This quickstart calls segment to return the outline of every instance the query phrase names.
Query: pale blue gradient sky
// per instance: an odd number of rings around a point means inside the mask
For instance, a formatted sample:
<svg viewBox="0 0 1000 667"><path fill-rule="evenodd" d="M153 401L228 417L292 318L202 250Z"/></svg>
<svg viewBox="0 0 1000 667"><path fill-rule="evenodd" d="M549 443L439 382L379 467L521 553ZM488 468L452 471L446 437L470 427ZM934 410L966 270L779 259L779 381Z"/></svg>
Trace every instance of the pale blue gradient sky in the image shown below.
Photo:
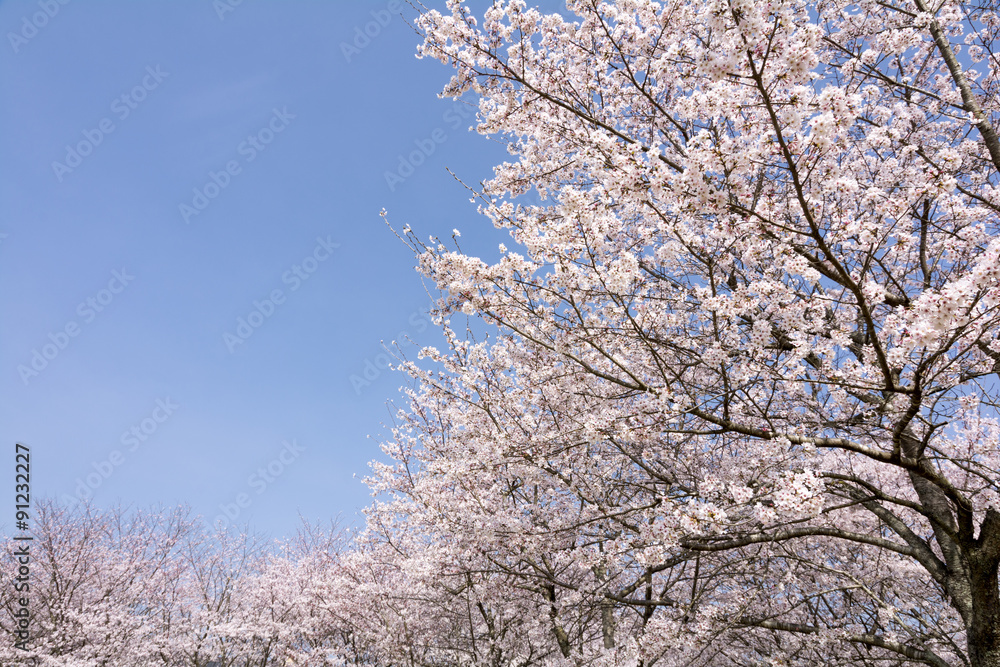
<svg viewBox="0 0 1000 667"><path fill-rule="evenodd" d="M403 376L376 368L381 343L406 332L423 345L440 342L424 313L429 303L410 252L384 225L378 213L384 206L395 226L447 237L459 227L464 250L491 258L503 237L477 214L467 192L445 169L475 184L508 155L501 145L467 130L474 120L458 103L436 98L451 71L442 64L413 57L418 38L406 21L414 12L406 5L375 31L372 12L382 12L389 2L243 2L220 18L212 2L68 2L35 33L23 27L46 1L0 3L2 97L0 106L0 278L0 442L8 444L8 463L0 462L0 496L12 499L8 517L0 506L0 526L9 531L13 517L14 441L31 446L33 496L72 496L88 475L111 470L93 493L97 506L187 503L210 520L245 493L238 520L275 536L291 533L301 515L313 521L341 515L350 523L370 498L360 479L379 452L374 440ZM227 345L223 337L276 289L282 301L244 343ZM229 165L234 173L207 206L187 223L179 210ZM103 125L114 128L70 172L52 165ZM420 143L434 152L391 190L384 176ZM367 26L375 36L348 60L342 48ZM37 376L24 374L36 349L53 357ZM350 376L363 374L368 360L370 385L352 385ZM258 139L271 141L259 151L245 141L271 125ZM269 464L282 474L253 477Z"/></svg>

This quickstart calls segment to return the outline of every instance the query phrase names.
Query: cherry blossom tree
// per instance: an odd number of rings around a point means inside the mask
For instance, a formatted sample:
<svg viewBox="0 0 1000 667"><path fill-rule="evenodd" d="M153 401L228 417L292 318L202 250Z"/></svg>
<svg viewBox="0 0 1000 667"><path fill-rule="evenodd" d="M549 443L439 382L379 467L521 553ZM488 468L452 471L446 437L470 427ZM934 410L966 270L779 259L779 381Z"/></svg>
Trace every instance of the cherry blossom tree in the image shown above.
<svg viewBox="0 0 1000 667"><path fill-rule="evenodd" d="M399 530L387 533L370 530L340 562L329 581L328 596L337 627L346 630L340 643L345 659L352 663L386 665L510 665L546 662L560 655L548 638L548 624L537 619L547 617L542 599L520 593L520 578L493 571L478 555L478 550L449 543L444 534L423 532L416 526L399 526Z"/></svg>
<svg viewBox="0 0 1000 667"><path fill-rule="evenodd" d="M393 577L372 609L407 622L381 641L393 662L473 664L855 665L902 664L1000 666L1000 426L998 420L1000 266L997 42L1000 10L994 3L914 0L666 0L568 0L566 16L529 9L519 0L494 2L479 19L459 0L449 0L447 13L425 10L415 23L425 37L419 53L456 69L443 94L478 104L477 130L504 140L512 157L475 191L482 213L513 239L493 263L403 228L423 272L443 293L439 314L448 348L421 350L428 362L401 362L414 381L384 450L395 462L373 466L368 565L373 576ZM490 618L519 614L518 639L488 644ZM398 642L422 623L437 652L407 656ZM456 315L477 316L491 328L485 337L451 326ZM405 605L410 590L426 604L424 617ZM542 199L536 206L514 201L531 189Z"/></svg>
<svg viewBox="0 0 1000 667"><path fill-rule="evenodd" d="M271 662L250 662L246 664L305 665L312 667L339 667L355 653L350 644L350 625L338 616L352 614L340 595L333 594L339 590L335 582L341 581L343 555L350 542L350 535L334 520L322 527L303 522L294 538L273 545L260 564L259 571L244 584L246 590L240 597L240 619L235 625L234 639L246 635L268 639L265 650L249 654L269 658Z"/></svg>
<svg viewBox="0 0 1000 667"><path fill-rule="evenodd" d="M31 557L30 590L18 593L12 580L17 568L12 556L18 543L6 539L4 546L5 561L0 578L0 630L5 639L0 645L0 660L5 664L30 664L75 667L124 664L139 665L162 664L162 615L170 606L171 583L179 574L176 557L191 527L183 510L153 512L97 511L84 504L70 510L48 500L37 505L33 525L33 540L28 544ZM31 638L26 651L15 647L15 607L22 596L29 600Z"/></svg>
<svg viewBox="0 0 1000 667"><path fill-rule="evenodd" d="M341 571L336 563L348 540L335 523L323 530L303 525L298 538L274 545L245 532L205 534L186 509L131 511L121 508L99 510L85 504L69 509L49 500L38 504L32 527L30 591L18 592L12 580L18 570L13 551L21 544L5 539L5 563L0 572L0 658L2 664L71 667L255 667L340 664L345 653L341 629L329 624L331 602L322 597L323 583ZM31 623L27 651L15 645L20 596L28 598Z"/></svg>

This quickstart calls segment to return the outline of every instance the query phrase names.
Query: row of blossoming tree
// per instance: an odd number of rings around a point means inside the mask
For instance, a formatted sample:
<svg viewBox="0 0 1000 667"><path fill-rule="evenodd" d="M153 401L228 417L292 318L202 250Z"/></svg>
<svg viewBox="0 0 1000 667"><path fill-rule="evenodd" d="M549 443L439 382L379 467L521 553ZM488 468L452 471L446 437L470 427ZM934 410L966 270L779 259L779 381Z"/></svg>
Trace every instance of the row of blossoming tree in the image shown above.
<svg viewBox="0 0 1000 667"><path fill-rule="evenodd" d="M514 157L476 190L483 214L512 238L493 264L403 229L421 271L441 292L439 319L448 346L399 363L413 380L384 449L393 461L374 465L367 530L346 549L320 539L300 553L254 561L243 543L226 543L219 569L184 546L187 561L169 558L169 521L154 541L137 543L88 589L95 602L53 603L43 651L67 656L49 664L168 664L176 656L240 655L238 664L322 664L327 660L383 665L873 665L1000 666L1000 428L997 417L1000 359L1000 140L997 135L1000 8L991 0L664 0L568 0L565 16L528 9L520 0L494 3L478 20L462 2L450 0L447 12L423 11L415 22L425 38L419 52L456 68L443 94L478 103L478 131L503 139ZM53 581L76 582L74 565L53 561ZM104 645L140 652L127 660L90 654ZM476 316L483 326L452 327L457 315ZM517 197L534 190L539 204L518 204Z"/></svg>
<svg viewBox="0 0 1000 667"><path fill-rule="evenodd" d="M191 666L280 665L304 652L319 652L337 638L317 629L321 606L316 601L315 572L325 569L338 556L345 534L336 530L303 529L297 538L275 548L246 534L207 534L186 510L126 511L119 509L101 511L84 505L70 509L45 501L37 508L29 550L31 557L28 589L16 589L12 580L18 568L11 552L25 542L8 543L0 586L1 626L4 637L0 655L0 664L72 667L173 665ZM17 630L22 598L28 599L28 645L18 646Z"/></svg>

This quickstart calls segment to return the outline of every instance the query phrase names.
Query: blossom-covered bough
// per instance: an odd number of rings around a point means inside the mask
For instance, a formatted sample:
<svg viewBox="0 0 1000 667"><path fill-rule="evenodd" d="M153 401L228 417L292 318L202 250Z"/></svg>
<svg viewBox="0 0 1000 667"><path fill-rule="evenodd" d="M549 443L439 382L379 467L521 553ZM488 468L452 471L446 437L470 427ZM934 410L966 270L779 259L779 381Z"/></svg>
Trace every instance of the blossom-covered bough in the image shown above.
<svg viewBox="0 0 1000 667"><path fill-rule="evenodd" d="M429 664L854 665L868 664L1000 665L1000 427L997 423L1000 295L998 88L1000 6L950 0L674 0L568 1L565 15L541 13L516 0L496 3L477 19L461 1L420 15L421 53L457 70L443 95L478 101L478 131L507 141L512 156L479 191L483 212L517 244L491 264L405 230L423 271L443 292L441 316L450 349L422 351L434 364L404 362L415 383L385 448L397 464L375 466L373 489L392 496L370 509L370 556L397 579L393 618L411 618L412 642L396 658ZM460 312L495 325L485 341L452 329L449 319ZM519 206L515 197L535 189L542 203ZM430 609L448 606L455 612L435 626Z"/></svg>

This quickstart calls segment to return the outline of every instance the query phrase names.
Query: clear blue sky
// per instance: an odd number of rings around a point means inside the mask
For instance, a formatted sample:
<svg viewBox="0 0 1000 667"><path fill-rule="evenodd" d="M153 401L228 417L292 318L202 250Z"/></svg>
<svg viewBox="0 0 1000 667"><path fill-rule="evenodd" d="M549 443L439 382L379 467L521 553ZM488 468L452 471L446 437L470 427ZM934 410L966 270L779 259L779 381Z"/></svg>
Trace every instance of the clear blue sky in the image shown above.
<svg viewBox="0 0 1000 667"><path fill-rule="evenodd" d="M501 238L446 169L474 184L491 175L491 166L508 156L500 145L471 131L458 103L436 97L451 71L436 61L416 59L411 7L385 13L388 2L184 2L35 2L0 2L2 96L0 100L0 389L0 441L9 453L0 466L1 528L13 529L14 442L30 445L32 497L68 497L91 491L97 506L186 503L211 520L243 497L238 520L277 537L294 531L300 514L313 521L341 515L350 523L370 499L360 479L379 452L374 438L404 377L378 368L382 344L406 333L424 345L441 340L424 313L429 303L410 252L384 225L378 213L384 207L397 229L409 224L423 236L461 230L463 250L491 257ZM386 171L399 173L400 157L422 150L412 174L387 184Z"/></svg>

